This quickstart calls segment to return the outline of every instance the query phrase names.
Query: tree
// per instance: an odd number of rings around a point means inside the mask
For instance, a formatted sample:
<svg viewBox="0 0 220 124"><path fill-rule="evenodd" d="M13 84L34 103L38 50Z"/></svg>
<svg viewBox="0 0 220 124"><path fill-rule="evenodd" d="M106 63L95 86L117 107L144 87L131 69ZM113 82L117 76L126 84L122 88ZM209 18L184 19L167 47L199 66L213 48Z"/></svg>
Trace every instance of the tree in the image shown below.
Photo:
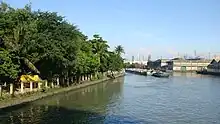
<svg viewBox="0 0 220 124"><path fill-rule="evenodd" d="M17 77L20 70L19 69L19 65L17 65L17 64L13 62L13 57L9 52L2 48L0 48L0 78L1 76L0 81L0 92L2 97L2 84L6 82L8 82L6 83L10 82L12 83Z"/></svg>
<svg viewBox="0 0 220 124"><path fill-rule="evenodd" d="M94 36L93 34L93 39L89 41L92 43L92 50L96 57L97 56L99 59L99 71L103 73L103 72L107 71L107 67L106 69L107 63L107 59L109 55L108 56L108 51L109 45L108 47L107 41L103 40L102 37L98 36L100 35L95 34Z"/></svg>
<svg viewBox="0 0 220 124"><path fill-rule="evenodd" d="M64 84L68 84L70 78L77 78L79 81L79 77L93 75L101 72L102 73L109 71L120 71L123 67L123 60L120 55L124 52L123 48L120 44L116 49L114 53L108 50L109 46L107 41L100 36L95 34L91 40L79 30L77 26L74 25L67 22L64 17L60 16L55 12L33 11L31 10L31 6L27 5L23 8L16 9L11 7L5 3L0 3L0 46L4 50L1 57L4 58L4 61L12 61L9 67L17 67L8 70L7 72L13 74L15 69L17 72L16 78L24 74L36 74L40 75L42 79L53 81L53 79L62 79ZM5 72L2 67L0 72ZM14 77L9 79L15 80ZM5 57L8 56L9 58Z"/></svg>
<svg viewBox="0 0 220 124"><path fill-rule="evenodd" d="M115 47L115 51L118 55L122 55L121 54L126 52L124 52L124 48L120 45L119 45Z"/></svg>
<svg viewBox="0 0 220 124"><path fill-rule="evenodd" d="M108 61L109 69L111 72L116 71L120 71L123 67L124 69L124 65L123 60L121 57L122 56L120 56L114 52L109 52L109 56L110 54ZM112 76L115 76L113 74L112 72Z"/></svg>

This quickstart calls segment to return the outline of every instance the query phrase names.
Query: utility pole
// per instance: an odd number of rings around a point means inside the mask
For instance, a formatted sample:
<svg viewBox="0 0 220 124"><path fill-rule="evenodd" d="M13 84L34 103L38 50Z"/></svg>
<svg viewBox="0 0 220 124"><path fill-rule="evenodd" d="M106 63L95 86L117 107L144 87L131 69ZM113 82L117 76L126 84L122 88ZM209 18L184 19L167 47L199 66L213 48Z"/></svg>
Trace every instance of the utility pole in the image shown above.
<svg viewBox="0 0 220 124"><path fill-rule="evenodd" d="M196 51L195 49L194 54L195 58L197 56Z"/></svg>
<svg viewBox="0 0 220 124"><path fill-rule="evenodd" d="M209 61L211 58L211 53L209 51Z"/></svg>

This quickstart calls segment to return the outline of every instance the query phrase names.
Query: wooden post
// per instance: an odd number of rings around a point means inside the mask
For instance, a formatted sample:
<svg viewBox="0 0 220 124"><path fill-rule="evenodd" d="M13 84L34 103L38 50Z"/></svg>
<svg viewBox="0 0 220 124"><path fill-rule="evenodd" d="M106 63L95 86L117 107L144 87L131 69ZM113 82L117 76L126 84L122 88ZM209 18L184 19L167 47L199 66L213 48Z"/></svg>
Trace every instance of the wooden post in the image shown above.
<svg viewBox="0 0 220 124"><path fill-rule="evenodd" d="M54 88L54 84L55 83L51 82L51 87Z"/></svg>
<svg viewBox="0 0 220 124"><path fill-rule="evenodd" d="M10 83L10 95L13 95L13 91L14 91L13 87L13 83Z"/></svg>
<svg viewBox="0 0 220 124"><path fill-rule="evenodd" d="M30 82L30 91L33 91L33 82Z"/></svg>
<svg viewBox="0 0 220 124"><path fill-rule="evenodd" d="M2 85L0 85L0 97L2 97Z"/></svg>
<svg viewBox="0 0 220 124"><path fill-rule="evenodd" d="M46 79L45 84L45 88L48 88L48 81Z"/></svg>
<svg viewBox="0 0 220 124"><path fill-rule="evenodd" d="M38 82L38 89L41 89L41 84L42 83Z"/></svg>
<svg viewBox="0 0 220 124"><path fill-rule="evenodd" d="M24 82L21 81L21 93L24 93Z"/></svg>
<svg viewBox="0 0 220 124"><path fill-rule="evenodd" d="M57 86L60 86L59 80L59 76L57 79Z"/></svg>

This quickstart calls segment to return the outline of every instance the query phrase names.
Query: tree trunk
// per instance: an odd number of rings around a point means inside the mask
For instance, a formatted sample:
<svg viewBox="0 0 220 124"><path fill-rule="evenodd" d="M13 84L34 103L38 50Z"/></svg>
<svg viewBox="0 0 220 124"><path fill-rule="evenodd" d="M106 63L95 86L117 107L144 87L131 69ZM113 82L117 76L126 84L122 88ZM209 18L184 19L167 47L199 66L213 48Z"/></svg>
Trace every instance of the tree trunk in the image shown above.
<svg viewBox="0 0 220 124"><path fill-rule="evenodd" d="M90 74L90 80L92 80L93 76L93 74Z"/></svg>
<svg viewBox="0 0 220 124"><path fill-rule="evenodd" d="M80 76L81 81L83 81L83 76Z"/></svg>
<svg viewBox="0 0 220 124"><path fill-rule="evenodd" d="M72 75L71 79L71 83L74 83L74 77Z"/></svg>
<svg viewBox="0 0 220 124"><path fill-rule="evenodd" d="M67 78L67 86L69 86L69 78Z"/></svg>
<svg viewBox="0 0 220 124"><path fill-rule="evenodd" d="M86 76L84 75L83 74L84 80L85 81L86 80Z"/></svg>
<svg viewBox="0 0 220 124"><path fill-rule="evenodd" d="M98 78L97 73L97 71L94 75L95 79Z"/></svg>
<svg viewBox="0 0 220 124"><path fill-rule="evenodd" d="M65 80L66 79L62 78L62 87L65 83Z"/></svg>
<svg viewBox="0 0 220 124"><path fill-rule="evenodd" d="M77 83L77 85L80 81L80 76L78 76L76 77Z"/></svg>
<svg viewBox="0 0 220 124"><path fill-rule="evenodd" d="M88 74L86 76L88 82L89 78L89 75Z"/></svg>

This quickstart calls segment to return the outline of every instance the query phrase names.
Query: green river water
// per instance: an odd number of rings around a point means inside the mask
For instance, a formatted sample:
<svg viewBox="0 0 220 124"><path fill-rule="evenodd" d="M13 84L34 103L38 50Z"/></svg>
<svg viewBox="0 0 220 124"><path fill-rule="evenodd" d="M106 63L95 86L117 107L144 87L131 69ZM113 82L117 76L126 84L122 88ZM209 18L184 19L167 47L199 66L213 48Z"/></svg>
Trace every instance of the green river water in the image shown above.
<svg viewBox="0 0 220 124"><path fill-rule="evenodd" d="M0 111L0 124L213 124L220 124L220 77L200 75L189 73L176 73L169 78L157 78L149 76L142 76L131 74L126 74L126 76L77 90L49 97L27 104L2 111Z"/></svg>

